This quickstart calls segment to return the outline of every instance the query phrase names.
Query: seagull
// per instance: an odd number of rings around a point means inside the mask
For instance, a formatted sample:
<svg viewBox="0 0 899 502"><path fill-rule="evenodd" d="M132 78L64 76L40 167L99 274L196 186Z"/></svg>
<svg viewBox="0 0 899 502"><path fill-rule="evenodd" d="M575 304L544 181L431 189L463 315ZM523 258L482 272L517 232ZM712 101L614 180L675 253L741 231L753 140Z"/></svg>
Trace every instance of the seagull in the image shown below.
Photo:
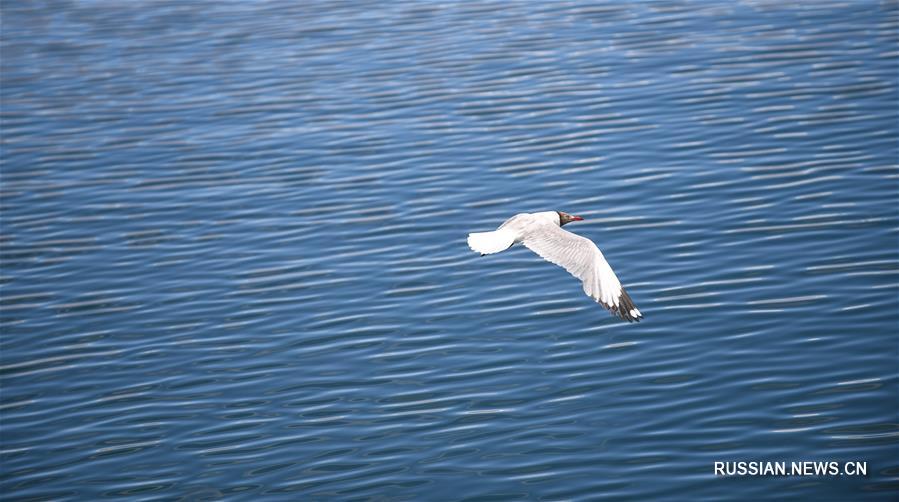
<svg viewBox="0 0 899 502"><path fill-rule="evenodd" d="M539 212L518 214L507 220L495 231L470 233L467 239L469 247L483 256L504 251L519 242L544 259L563 268L582 282L584 292L595 301L601 304L614 315L629 322L640 321L643 317L596 245L589 239L560 228L571 221L582 221L584 218L559 211Z"/></svg>

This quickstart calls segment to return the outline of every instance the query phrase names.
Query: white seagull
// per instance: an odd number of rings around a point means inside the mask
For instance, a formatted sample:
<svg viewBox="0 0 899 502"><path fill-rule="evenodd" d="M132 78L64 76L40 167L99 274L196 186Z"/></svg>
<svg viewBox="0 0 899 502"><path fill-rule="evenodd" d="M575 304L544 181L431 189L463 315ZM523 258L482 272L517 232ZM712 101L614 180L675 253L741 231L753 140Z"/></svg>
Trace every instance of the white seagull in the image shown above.
<svg viewBox="0 0 899 502"><path fill-rule="evenodd" d="M614 315L629 322L639 321L643 317L598 248L591 240L560 228L570 222L583 220L583 218L558 211L517 214L503 223L496 231L470 233L467 240L469 247L482 255L498 253L519 242L546 260L562 267L575 277L582 281L584 292L591 298L600 303Z"/></svg>

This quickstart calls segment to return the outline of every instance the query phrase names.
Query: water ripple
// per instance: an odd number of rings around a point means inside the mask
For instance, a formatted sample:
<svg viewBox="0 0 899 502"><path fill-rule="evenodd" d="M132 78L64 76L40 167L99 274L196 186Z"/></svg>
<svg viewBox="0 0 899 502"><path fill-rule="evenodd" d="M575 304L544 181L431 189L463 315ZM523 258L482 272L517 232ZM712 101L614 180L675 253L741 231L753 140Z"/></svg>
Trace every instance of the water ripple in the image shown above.
<svg viewBox="0 0 899 502"><path fill-rule="evenodd" d="M338 1L163 2L4 4L0 37L0 212L0 421L0 491L15 499L175 498L432 499L657 499L684 492L697 499L733 498L733 485L714 481L714 461L830 459L868 461L868 477L743 479L741 498L892 499L899 484L896 343L899 310L896 196L898 192L896 2L740 2L364 3ZM647 318L637 326L617 322L585 297L570 276L520 248L480 258L464 245L467 232L490 229L517 212L562 209L587 218L574 230L596 241Z"/></svg>

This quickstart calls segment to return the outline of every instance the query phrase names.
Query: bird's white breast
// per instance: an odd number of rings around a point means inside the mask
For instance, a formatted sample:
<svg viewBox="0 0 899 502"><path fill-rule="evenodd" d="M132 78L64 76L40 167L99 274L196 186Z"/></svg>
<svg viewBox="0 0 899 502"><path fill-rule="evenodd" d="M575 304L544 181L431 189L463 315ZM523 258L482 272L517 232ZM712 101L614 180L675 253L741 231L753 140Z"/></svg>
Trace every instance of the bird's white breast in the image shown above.
<svg viewBox="0 0 899 502"><path fill-rule="evenodd" d="M560 222L558 213L554 211L545 211L547 212L527 213L520 213L511 218L501 225L500 228L514 232L516 242L520 242L527 234L537 231L542 227L546 225L554 225L558 226Z"/></svg>

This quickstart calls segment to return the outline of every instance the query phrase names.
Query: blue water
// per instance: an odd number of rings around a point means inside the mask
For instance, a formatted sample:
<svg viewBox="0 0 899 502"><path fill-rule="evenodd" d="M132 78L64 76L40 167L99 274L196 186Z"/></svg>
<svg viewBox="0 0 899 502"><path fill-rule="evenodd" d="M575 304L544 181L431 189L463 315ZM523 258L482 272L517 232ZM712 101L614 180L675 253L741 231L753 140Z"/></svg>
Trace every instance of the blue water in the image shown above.
<svg viewBox="0 0 899 502"><path fill-rule="evenodd" d="M5 500L187 499L276 500L736 499L895 500L899 494L899 89L897 79L899 7L895 1L544 2L81 1L2 3L0 240L0 492ZM587 298L573 278L522 248L482 259L465 246L467 232L491 230L517 211L563 210L587 219L567 227L597 242L646 318L639 325L620 322ZM715 477L714 461L867 461L867 477Z"/></svg>

